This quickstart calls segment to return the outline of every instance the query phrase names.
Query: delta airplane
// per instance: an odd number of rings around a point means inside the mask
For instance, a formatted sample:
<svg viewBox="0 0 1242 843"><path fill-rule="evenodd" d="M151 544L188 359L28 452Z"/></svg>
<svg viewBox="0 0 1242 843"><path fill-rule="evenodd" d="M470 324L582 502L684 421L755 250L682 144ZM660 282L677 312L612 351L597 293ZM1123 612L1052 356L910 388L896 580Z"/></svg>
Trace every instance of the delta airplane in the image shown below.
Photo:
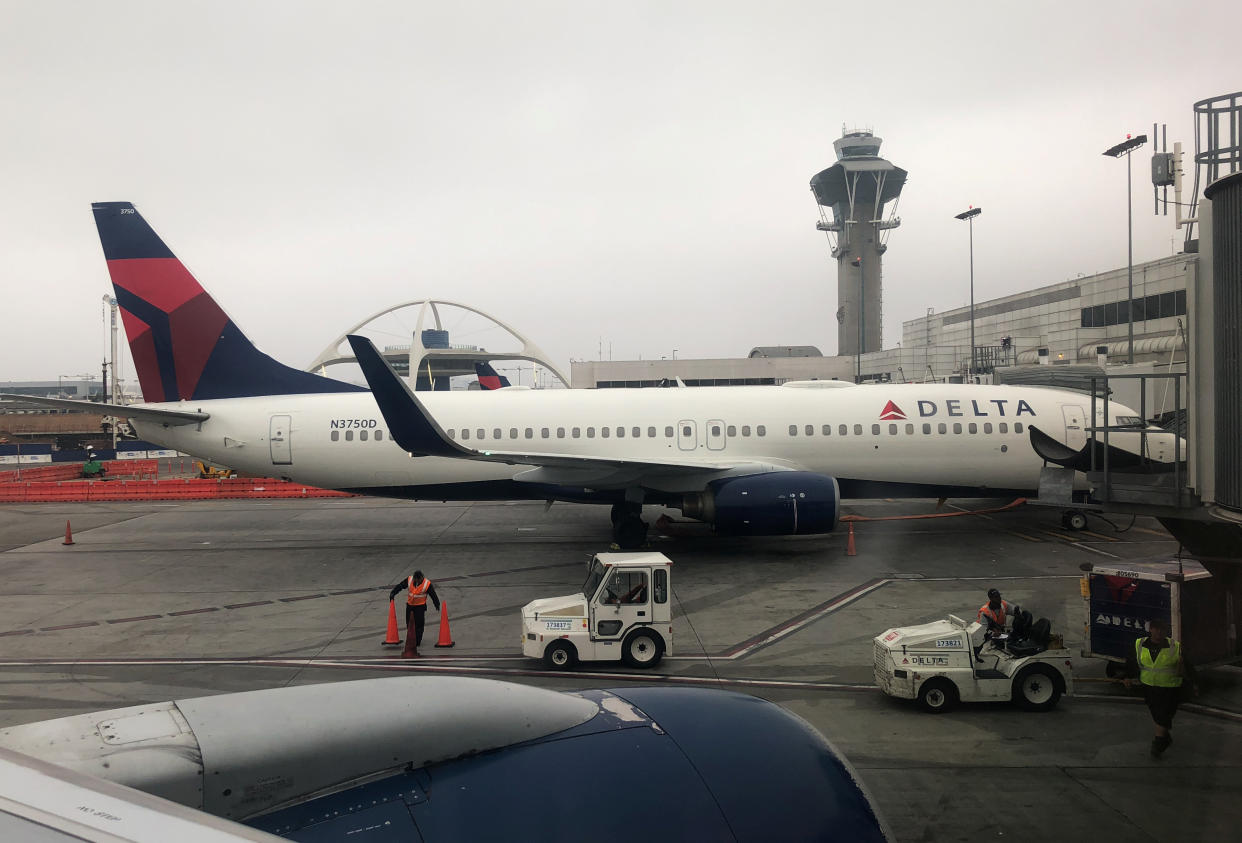
<svg viewBox="0 0 1242 843"><path fill-rule="evenodd" d="M257 349L185 268L129 202L94 203L93 211L145 402L104 408L130 419L141 438L250 473L375 496L443 500L535 500L609 504L618 545L635 548L645 540L644 503L674 508L724 534L765 535L826 533L834 530L842 497L978 497L1035 493L1046 461L1082 470L1099 447L1089 430L1106 426L1101 401L1093 424L1088 423L1089 395L1038 387L929 384L858 386L836 381L804 381L772 386L671 389L531 390L523 387L414 393L363 337L349 338L371 390L283 365ZM1173 468L1175 436L1145 425L1134 410L1110 401L1107 422L1111 459ZM47 405L77 405L69 400L45 399Z"/></svg>

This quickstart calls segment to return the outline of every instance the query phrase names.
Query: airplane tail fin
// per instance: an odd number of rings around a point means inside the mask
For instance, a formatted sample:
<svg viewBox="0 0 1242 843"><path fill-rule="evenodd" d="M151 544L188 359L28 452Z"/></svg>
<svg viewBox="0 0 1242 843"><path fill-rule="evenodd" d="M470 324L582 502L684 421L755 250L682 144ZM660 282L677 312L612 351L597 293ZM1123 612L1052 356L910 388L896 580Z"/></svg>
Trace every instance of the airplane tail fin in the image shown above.
<svg viewBox="0 0 1242 843"><path fill-rule="evenodd" d="M91 205L145 402L165 402L269 395L365 391L360 387L289 367L258 350L208 294L129 202L104 202Z"/></svg>
<svg viewBox="0 0 1242 843"><path fill-rule="evenodd" d="M476 361L475 368L480 386L483 390L489 391L507 387L511 385L507 378L498 374L488 361Z"/></svg>

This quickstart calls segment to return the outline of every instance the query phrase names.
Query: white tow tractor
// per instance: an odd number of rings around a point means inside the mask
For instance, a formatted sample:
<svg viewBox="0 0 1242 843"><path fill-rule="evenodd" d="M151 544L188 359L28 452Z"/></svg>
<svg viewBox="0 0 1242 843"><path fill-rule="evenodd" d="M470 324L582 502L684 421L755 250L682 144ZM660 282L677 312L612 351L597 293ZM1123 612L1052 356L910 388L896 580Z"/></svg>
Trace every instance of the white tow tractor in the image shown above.
<svg viewBox="0 0 1242 843"><path fill-rule="evenodd" d="M547 666L556 669L571 669L580 661L623 661L631 667L651 668L672 651L673 637L671 621L671 561L661 553L600 553L592 558L582 591L565 596L534 600L522 608L522 646L524 656L543 659Z"/></svg>
<svg viewBox="0 0 1242 843"><path fill-rule="evenodd" d="M1064 647L1062 635L1052 635L1046 618L1032 623L1030 612L1017 612L1012 631L998 638L985 640L985 629L978 621L969 623L956 616L916 626L890 629L874 639L874 672L876 684L889 696L916 700L928 712L941 713L952 709L958 702L1011 701L1028 711L1052 710L1063 693L1072 692L1071 653Z"/></svg>

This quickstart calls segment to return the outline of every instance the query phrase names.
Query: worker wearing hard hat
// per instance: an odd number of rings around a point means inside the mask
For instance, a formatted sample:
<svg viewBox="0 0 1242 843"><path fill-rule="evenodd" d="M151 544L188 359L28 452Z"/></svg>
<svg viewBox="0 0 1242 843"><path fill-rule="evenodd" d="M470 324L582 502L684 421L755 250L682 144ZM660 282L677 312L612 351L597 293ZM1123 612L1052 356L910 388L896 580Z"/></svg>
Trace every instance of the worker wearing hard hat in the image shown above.
<svg viewBox="0 0 1242 843"><path fill-rule="evenodd" d="M390 602L403 589L408 590L406 611L407 641L403 656L414 657L419 655L417 648L421 643L425 625L426 602L429 597L433 601L436 611L440 610L441 602L430 579L425 578L421 570L416 570L407 579L393 586L390 592Z"/></svg>

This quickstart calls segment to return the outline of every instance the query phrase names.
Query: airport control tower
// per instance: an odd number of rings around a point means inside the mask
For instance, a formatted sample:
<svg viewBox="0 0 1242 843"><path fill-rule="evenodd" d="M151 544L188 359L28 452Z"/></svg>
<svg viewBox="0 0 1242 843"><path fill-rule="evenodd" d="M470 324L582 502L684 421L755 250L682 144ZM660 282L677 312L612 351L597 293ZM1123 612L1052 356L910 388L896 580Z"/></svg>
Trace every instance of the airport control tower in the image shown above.
<svg viewBox="0 0 1242 843"><path fill-rule="evenodd" d="M881 350L882 346L881 327L881 299L882 259L887 232L901 224L894 212L908 172L879 157L880 139L868 131L844 131L842 137L834 142L837 163L814 176L809 184L820 209L819 230L826 232L838 265L838 354L842 356Z"/></svg>

